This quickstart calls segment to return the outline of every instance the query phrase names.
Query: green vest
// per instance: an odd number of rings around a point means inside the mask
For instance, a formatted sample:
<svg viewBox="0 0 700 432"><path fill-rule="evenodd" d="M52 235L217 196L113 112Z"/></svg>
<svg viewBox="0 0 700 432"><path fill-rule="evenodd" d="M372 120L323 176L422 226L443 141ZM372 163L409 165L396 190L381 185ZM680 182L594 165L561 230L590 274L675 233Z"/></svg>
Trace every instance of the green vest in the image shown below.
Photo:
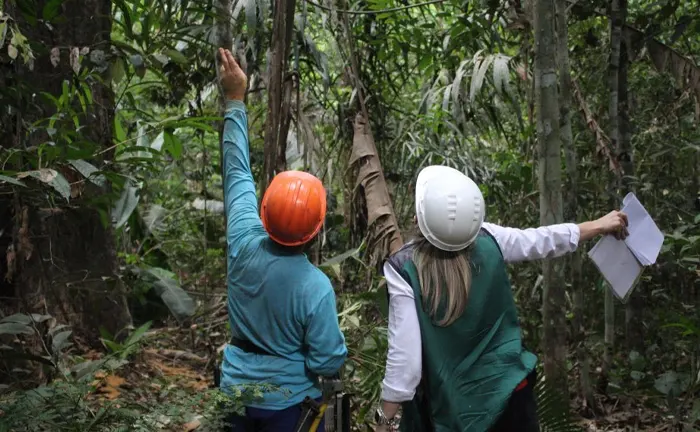
<svg viewBox="0 0 700 432"><path fill-rule="evenodd" d="M516 307L502 255L497 242L483 229L476 241L471 254L472 272L472 283L465 312L448 327L438 327L424 309L417 270L412 260L413 248L410 242L389 259L389 263L413 288L420 326L422 343L423 377L414 399L403 404L403 413L400 430L404 432L487 432L497 420L506 407L510 397L517 386L535 367L537 356L523 349Z"/></svg>

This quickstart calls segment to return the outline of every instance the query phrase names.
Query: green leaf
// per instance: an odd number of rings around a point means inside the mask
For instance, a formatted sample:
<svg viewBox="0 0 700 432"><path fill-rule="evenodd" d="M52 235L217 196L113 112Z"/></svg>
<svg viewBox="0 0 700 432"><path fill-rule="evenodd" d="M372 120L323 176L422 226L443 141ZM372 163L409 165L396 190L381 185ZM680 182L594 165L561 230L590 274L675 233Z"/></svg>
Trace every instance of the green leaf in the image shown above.
<svg viewBox="0 0 700 432"><path fill-rule="evenodd" d="M0 175L0 182L5 182L19 186L26 187L26 185L22 182L14 178L2 175Z"/></svg>
<svg viewBox="0 0 700 432"><path fill-rule="evenodd" d="M180 52L174 49L167 49L169 50L165 50L165 52L168 56L172 60L177 63L182 64L188 64L189 62L187 58Z"/></svg>
<svg viewBox="0 0 700 432"><path fill-rule="evenodd" d="M671 393L677 396L684 391L687 386L686 378L682 374L678 374L674 371L666 371L655 380L654 386L656 390L665 395L669 395Z"/></svg>
<svg viewBox="0 0 700 432"><path fill-rule="evenodd" d="M62 197L68 201L70 200L70 185L66 179L58 172L52 169L43 168L38 170L23 172L17 175L18 178L32 177L53 187Z"/></svg>
<svg viewBox="0 0 700 432"><path fill-rule="evenodd" d="M480 90L481 90L486 73L493 59L493 56L487 56L480 60L482 61L475 60L470 89L470 101L473 103L476 97ZM478 57L479 53L477 53L474 58Z"/></svg>
<svg viewBox="0 0 700 432"><path fill-rule="evenodd" d="M68 339L72 332L71 330L67 330L58 333L53 336L52 341L52 349L54 353L58 353L71 344Z"/></svg>
<svg viewBox="0 0 700 432"><path fill-rule="evenodd" d="M46 3L42 11L42 15L44 20L49 22L59 15L61 6L65 0L50 0L46 2Z"/></svg>
<svg viewBox="0 0 700 432"><path fill-rule="evenodd" d="M0 323L0 335L6 334L13 335L24 334L31 335L35 333L33 328L28 325L23 324L14 322L10 322L6 323Z"/></svg>
<svg viewBox="0 0 700 432"><path fill-rule="evenodd" d="M355 249L349 250L334 257L324 262L319 265L320 268L327 268L331 269L334 273L336 277L341 278L341 271L340 264L347 259L353 257L357 256L360 252L364 244L363 242L359 247Z"/></svg>
<svg viewBox="0 0 700 432"><path fill-rule="evenodd" d="M509 79L509 70L508 66L509 58L503 55L497 55L493 62L493 79L496 90L500 93L510 94Z"/></svg>
<svg viewBox="0 0 700 432"><path fill-rule="evenodd" d="M87 179L99 186L104 186L106 179L103 175L92 175L100 170L93 165L83 160L69 160L69 163L79 172Z"/></svg>
<svg viewBox="0 0 700 432"><path fill-rule="evenodd" d="M112 219L116 228L123 226L128 220L131 215L136 208L140 199L140 195L138 193L139 189L132 184L131 180L128 180L123 189L120 198L116 203L112 211Z"/></svg>
<svg viewBox="0 0 700 432"><path fill-rule="evenodd" d="M164 130L163 140L164 138L164 150L171 154L174 159L178 159L181 157L183 150L183 145L177 136L170 132Z"/></svg>
<svg viewBox="0 0 700 432"><path fill-rule="evenodd" d="M138 343L152 325L152 321L148 321L135 330L127 339L124 344L125 345L130 346Z"/></svg>
<svg viewBox="0 0 700 432"><path fill-rule="evenodd" d="M34 322L37 323L41 323L51 318L51 315L45 315L35 314L27 315L22 313L18 313L6 317L1 320L0 319L0 323L18 323L28 325Z"/></svg>
<svg viewBox="0 0 700 432"><path fill-rule="evenodd" d="M195 311L195 304L193 300L181 287L174 274L161 268L153 267L145 269L138 268L136 271L150 279L155 279L154 286L154 290L161 298L174 316L179 320L192 316Z"/></svg>
<svg viewBox="0 0 700 432"><path fill-rule="evenodd" d="M166 214L166 210L161 206L157 204L152 204L148 209L145 216L143 216L143 220L146 225L148 232L155 236L165 229L163 222Z"/></svg>
<svg viewBox="0 0 700 432"><path fill-rule="evenodd" d="M340 263L351 257L357 256L360 252L364 244L357 248L349 250L345 252L335 256L332 258L320 264L319 267L323 268L326 267L326 268Z"/></svg>
<svg viewBox="0 0 700 432"><path fill-rule="evenodd" d="M114 61L110 67L110 75L113 82L117 85L123 79L126 73L125 70L123 59L117 57Z"/></svg>
<svg viewBox="0 0 700 432"><path fill-rule="evenodd" d="M2 48L4 44L5 39L7 32L7 23L5 22L0 22L0 48Z"/></svg>
<svg viewBox="0 0 700 432"><path fill-rule="evenodd" d="M247 25L249 34L254 34L256 30L257 24L257 0L247 0L245 4L246 18Z"/></svg>
<svg viewBox="0 0 700 432"><path fill-rule="evenodd" d="M124 129L120 120L120 115L116 115L114 121L114 131L116 143L119 144L123 143L127 138L126 133Z"/></svg>

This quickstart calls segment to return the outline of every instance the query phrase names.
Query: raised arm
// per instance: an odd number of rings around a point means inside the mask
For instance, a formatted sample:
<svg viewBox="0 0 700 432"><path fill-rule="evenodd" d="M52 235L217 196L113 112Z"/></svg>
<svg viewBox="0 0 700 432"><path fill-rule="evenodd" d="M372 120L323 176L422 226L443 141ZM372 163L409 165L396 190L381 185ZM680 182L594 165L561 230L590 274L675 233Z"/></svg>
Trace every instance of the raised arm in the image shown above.
<svg viewBox="0 0 700 432"><path fill-rule="evenodd" d="M614 211L599 219L578 224L568 223L545 226L537 228L519 229L501 226L489 223L484 223L483 228L492 235L498 244L503 254L504 260L509 263L558 257L576 250L580 242L588 241L602 234L611 234L620 239L624 239L627 235L627 217L623 212Z"/></svg>
<svg viewBox="0 0 700 432"><path fill-rule="evenodd" d="M220 80L227 100L224 121L223 144L223 178L225 193L225 208L227 219L227 240L230 248L235 248L240 242L244 235L263 228L258 212L256 189L250 166L247 113L243 101L246 89L246 76L228 50L220 50L221 58Z"/></svg>

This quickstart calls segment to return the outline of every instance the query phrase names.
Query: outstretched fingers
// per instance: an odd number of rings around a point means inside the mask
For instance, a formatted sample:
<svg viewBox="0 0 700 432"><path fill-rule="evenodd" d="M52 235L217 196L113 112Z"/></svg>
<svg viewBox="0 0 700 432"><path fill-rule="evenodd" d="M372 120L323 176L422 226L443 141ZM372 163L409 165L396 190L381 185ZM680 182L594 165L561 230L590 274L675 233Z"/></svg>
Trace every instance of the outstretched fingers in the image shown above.
<svg viewBox="0 0 700 432"><path fill-rule="evenodd" d="M221 61L221 65L224 72L229 72L231 68L230 69L228 57L226 54L226 50L222 49L224 48L219 48L219 52Z"/></svg>
<svg viewBox="0 0 700 432"><path fill-rule="evenodd" d="M230 50L226 50L226 56L231 69L231 71L236 71L240 70L240 66L239 66L237 61L234 59L233 55Z"/></svg>

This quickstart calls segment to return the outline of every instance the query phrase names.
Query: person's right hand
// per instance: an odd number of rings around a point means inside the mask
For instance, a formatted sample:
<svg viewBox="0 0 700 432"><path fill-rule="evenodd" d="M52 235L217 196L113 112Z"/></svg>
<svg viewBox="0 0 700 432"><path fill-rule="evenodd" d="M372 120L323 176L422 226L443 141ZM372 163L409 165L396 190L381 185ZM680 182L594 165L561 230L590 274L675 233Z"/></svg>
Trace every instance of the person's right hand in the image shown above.
<svg viewBox="0 0 700 432"><path fill-rule="evenodd" d="M602 235L603 234L610 234L619 240L625 239L629 234L627 229L628 223L628 219L626 214L620 211L615 210L602 217L596 221Z"/></svg>
<svg viewBox="0 0 700 432"><path fill-rule="evenodd" d="M231 53L228 49L219 48L219 52L221 60L220 64L219 79L226 99L244 101L247 86L247 77Z"/></svg>

